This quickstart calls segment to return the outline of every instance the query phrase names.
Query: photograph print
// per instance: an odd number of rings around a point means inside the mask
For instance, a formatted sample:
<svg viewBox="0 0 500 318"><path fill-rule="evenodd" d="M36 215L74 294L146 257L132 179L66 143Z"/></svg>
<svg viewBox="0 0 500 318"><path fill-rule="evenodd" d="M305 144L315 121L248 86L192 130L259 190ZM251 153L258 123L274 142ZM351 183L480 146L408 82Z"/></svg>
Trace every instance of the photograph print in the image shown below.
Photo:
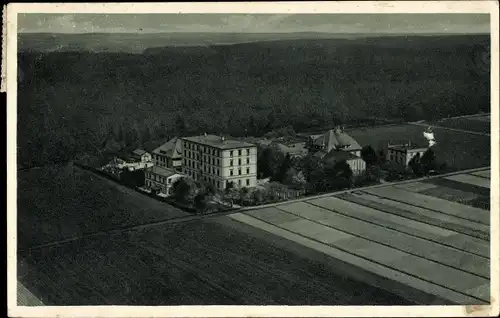
<svg viewBox="0 0 500 318"><path fill-rule="evenodd" d="M17 125L16 136L17 184L16 306L93 306L280 305L295 306L490 305L492 297L490 253L491 202L491 17L489 13L152 13L21 13L17 14Z"/></svg>

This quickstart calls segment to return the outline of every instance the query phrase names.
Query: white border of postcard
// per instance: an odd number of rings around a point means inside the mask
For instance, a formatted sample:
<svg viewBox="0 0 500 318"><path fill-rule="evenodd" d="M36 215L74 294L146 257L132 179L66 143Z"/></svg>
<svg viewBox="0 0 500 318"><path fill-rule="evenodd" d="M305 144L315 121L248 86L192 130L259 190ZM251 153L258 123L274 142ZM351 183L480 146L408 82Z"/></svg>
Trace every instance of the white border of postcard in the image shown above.
<svg viewBox="0 0 500 318"><path fill-rule="evenodd" d="M8 35L4 37L2 61L2 87L7 87L7 120L8 137L7 144L8 198L7 228L8 232L8 316L13 317L206 317L297 317L367 317L371 316L402 317L423 317L496 316L499 312L499 191L498 187L499 173L498 149L499 143L499 92L498 87L499 71L498 67L499 55L499 14L498 1L426 1L362 2L349 1L345 2L301 2L193 3L86 3L73 4L65 3L20 3L7 5L3 29ZM335 13L490 13L491 31L491 125L492 129L491 140L491 170L493 186L491 190L491 270L491 305L487 306L157 306L153 307L125 306L63 306L29 307L17 306L16 230L17 217L16 212L16 140L17 110L16 106L17 52L17 13L208 13Z"/></svg>

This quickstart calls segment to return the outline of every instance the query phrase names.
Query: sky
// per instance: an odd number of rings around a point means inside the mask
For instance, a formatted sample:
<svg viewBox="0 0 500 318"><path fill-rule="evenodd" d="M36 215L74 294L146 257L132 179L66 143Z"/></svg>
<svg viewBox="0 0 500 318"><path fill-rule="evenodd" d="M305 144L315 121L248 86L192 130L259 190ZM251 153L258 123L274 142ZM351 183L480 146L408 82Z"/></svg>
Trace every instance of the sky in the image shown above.
<svg viewBox="0 0 500 318"><path fill-rule="evenodd" d="M306 32L381 34L387 33L395 34L477 34L490 32L489 19L489 14L313 14L299 14L287 15L265 14L43 14L18 14L18 28L21 33L128 33L208 32L229 33L283 33Z"/></svg>

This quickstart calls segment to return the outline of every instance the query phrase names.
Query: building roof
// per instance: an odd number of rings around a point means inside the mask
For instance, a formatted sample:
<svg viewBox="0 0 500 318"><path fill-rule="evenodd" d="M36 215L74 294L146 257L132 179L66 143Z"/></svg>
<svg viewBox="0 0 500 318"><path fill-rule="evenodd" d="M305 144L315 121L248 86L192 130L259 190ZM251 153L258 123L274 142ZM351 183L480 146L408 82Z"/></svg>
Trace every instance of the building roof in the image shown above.
<svg viewBox="0 0 500 318"><path fill-rule="evenodd" d="M304 143L295 143L288 145L281 143L275 143L275 144L280 151L286 154L288 154L287 153L292 155L305 153L308 151L305 147Z"/></svg>
<svg viewBox="0 0 500 318"><path fill-rule="evenodd" d="M162 167L158 166L152 166L152 167L147 169L147 171L151 172L151 173L159 175L164 177L168 177L172 176L176 174L180 174L179 172L172 169Z"/></svg>
<svg viewBox="0 0 500 318"><path fill-rule="evenodd" d="M220 136L212 135L202 135L200 136L184 137L181 139L188 141L221 149L233 149L238 148L255 147L255 145L253 144L241 141L224 138Z"/></svg>
<svg viewBox="0 0 500 318"><path fill-rule="evenodd" d="M182 146L181 139L177 137L175 137L153 150L153 153L156 154L167 156L173 158L181 157L182 155Z"/></svg>
<svg viewBox="0 0 500 318"><path fill-rule="evenodd" d="M334 149L332 150L322 157L322 160L328 162L333 163L342 161L346 161L356 159L362 160L362 158L348 152Z"/></svg>
<svg viewBox="0 0 500 318"><path fill-rule="evenodd" d="M145 150L141 149L136 149L131 153L138 156L142 156L143 155L148 153Z"/></svg>
<svg viewBox="0 0 500 318"><path fill-rule="evenodd" d="M427 147L422 147L417 144L412 142L407 142L409 143L392 144L394 145L389 144L387 148L401 151L423 151L427 150Z"/></svg>
<svg viewBox="0 0 500 318"><path fill-rule="evenodd" d="M332 129L325 133L314 139L313 143L317 146L324 146L328 152L333 149L340 147L350 151L355 150L361 150L361 147L356 140L355 140L350 136L346 133L337 128L338 129Z"/></svg>

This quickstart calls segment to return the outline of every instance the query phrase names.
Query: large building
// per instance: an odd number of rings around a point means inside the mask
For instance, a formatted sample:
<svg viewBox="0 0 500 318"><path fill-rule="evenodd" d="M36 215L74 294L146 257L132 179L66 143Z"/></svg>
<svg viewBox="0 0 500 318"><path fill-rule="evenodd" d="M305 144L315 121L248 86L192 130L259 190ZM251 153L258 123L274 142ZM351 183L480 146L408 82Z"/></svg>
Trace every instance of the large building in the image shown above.
<svg viewBox="0 0 500 318"><path fill-rule="evenodd" d="M410 141L405 143L393 144L388 144L388 149L387 151L386 160L406 167L413 158L417 157L414 159L419 160L427 150L428 148L424 147L420 147Z"/></svg>
<svg viewBox="0 0 500 318"><path fill-rule="evenodd" d="M183 175L173 169L165 168L158 166L153 166L145 170L145 187L154 191L160 193L167 195L171 195L171 189L173 184L179 179L183 177Z"/></svg>
<svg viewBox="0 0 500 318"><path fill-rule="evenodd" d="M211 184L217 189L224 190L230 182L236 187L256 187L257 165L257 150L256 145L236 140L230 140L220 136L212 135L197 136L182 138L183 162L183 173L197 181L201 181Z"/></svg>
<svg viewBox="0 0 500 318"><path fill-rule="evenodd" d="M180 138L175 137L157 148L152 152L152 158L155 165L161 167L174 169L178 171L182 171L182 142Z"/></svg>

